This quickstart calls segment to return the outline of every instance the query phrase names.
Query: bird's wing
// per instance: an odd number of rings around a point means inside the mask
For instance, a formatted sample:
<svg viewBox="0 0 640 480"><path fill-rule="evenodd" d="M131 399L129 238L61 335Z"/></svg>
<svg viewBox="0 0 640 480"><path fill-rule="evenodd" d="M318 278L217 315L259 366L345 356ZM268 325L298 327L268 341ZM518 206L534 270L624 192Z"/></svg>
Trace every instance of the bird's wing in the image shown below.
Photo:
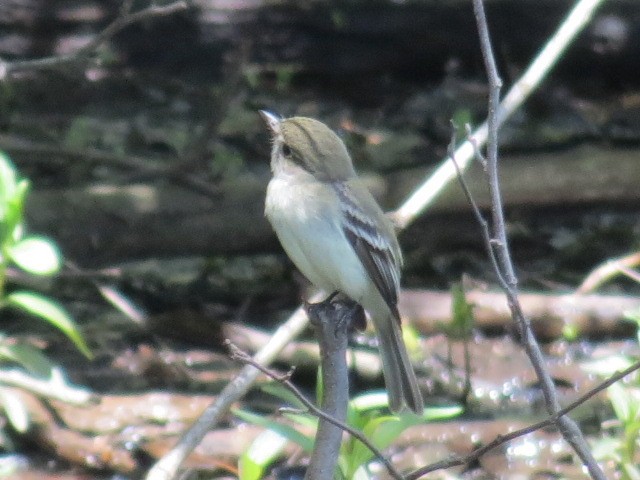
<svg viewBox="0 0 640 480"><path fill-rule="evenodd" d="M400 249L392 226L367 189L358 183L352 182L336 182L334 187L340 200L340 204L343 217L343 229L350 243L382 297L385 301L395 318L399 320L399 313L397 307L400 284L400 268L402 261Z"/></svg>

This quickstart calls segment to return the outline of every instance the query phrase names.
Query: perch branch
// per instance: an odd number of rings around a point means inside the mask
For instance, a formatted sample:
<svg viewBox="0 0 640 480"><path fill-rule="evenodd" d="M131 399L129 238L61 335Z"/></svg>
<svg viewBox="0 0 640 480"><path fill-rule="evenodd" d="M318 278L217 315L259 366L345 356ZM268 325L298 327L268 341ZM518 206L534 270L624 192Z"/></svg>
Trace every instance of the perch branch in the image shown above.
<svg viewBox="0 0 640 480"><path fill-rule="evenodd" d="M230 342L228 342L232 357L242 362L253 366L269 377L282 384L304 405L311 414L332 424L351 435L365 445L385 466L392 477L397 480L402 480L403 477L399 473L377 447L376 448L362 432L331 416L311 402L290 380L288 375L279 375L266 367L258 363L246 353Z"/></svg>
<svg viewBox="0 0 640 480"><path fill-rule="evenodd" d="M318 304L310 304L306 306L307 314L311 323L315 328L320 347L321 359L322 391L321 408L328 416L320 418L316 432L314 446L304 480L320 480L333 477L336 467L341 444L343 428L326 417L334 418L343 424L346 419L349 396L348 371L346 356L348 341L348 327L351 323L350 313L354 310L343 303L326 300Z"/></svg>

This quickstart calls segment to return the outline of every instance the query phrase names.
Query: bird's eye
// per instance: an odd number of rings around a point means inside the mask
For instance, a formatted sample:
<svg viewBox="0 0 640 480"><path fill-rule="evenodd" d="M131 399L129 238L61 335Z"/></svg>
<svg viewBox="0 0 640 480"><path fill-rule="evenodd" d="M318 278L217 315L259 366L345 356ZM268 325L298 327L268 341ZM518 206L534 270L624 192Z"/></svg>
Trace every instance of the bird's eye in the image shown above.
<svg viewBox="0 0 640 480"><path fill-rule="evenodd" d="M288 162L290 162L306 171L310 172L312 171L310 167L303 159L299 154L294 154L290 146L285 143L281 144L281 153L283 158Z"/></svg>

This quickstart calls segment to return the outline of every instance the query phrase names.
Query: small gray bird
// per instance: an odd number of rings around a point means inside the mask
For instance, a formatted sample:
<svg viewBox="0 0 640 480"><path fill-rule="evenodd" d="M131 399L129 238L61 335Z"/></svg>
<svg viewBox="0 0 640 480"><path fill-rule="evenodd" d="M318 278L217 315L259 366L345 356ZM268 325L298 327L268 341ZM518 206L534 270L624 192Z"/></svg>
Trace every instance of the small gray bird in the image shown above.
<svg viewBox="0 0 640 480"><path fill-rule="evenodd" d="M265 205L265 213L287 254L302 273L315 286L329 293L338 291L361 305L370 315L377 334L390 407L393 412L403 411L405 407L418 414L422 414L424 406L416 378L402 338L400 316L397 308L402 256L393 227L369 192L357 176L347 149L339 137L324 124L311 118L297 117L282 119L268 111L259 111L272 135L271 167L273 176L268 186Z"/></svg>

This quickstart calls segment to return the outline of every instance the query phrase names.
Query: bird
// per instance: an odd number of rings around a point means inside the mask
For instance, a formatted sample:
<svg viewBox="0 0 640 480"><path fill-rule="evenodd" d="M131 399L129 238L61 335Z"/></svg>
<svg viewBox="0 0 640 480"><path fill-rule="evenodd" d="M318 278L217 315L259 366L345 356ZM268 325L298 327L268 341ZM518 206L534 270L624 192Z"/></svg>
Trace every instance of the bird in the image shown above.
<svg viewBox="0 0 640 480"><path fill-rule="evenodd" d="M338 135L323 123L315 119L298 116L284 118L265 110L259 110L271 135L272 142L270 163L272 175L267 188L265 203L265 214L286 253L298 269L315 287L330 293L338 292L362 306L372 320L377 337L390 410L396 414L406 410L422 415L424 406L417 380L402 337L401 319L398 309L402 255L393 225L357 175L347 148Z"/></svg>

